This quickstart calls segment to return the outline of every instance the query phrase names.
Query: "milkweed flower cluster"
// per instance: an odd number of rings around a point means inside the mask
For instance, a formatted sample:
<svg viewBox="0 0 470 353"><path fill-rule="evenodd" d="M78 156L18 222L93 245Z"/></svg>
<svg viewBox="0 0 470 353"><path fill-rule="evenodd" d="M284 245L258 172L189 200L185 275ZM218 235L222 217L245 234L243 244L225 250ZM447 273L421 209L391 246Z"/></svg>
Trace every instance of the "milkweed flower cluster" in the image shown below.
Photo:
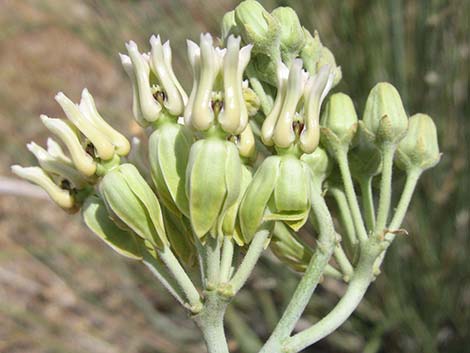
<svg viewBox="0 0 470 353"><path fill-rule="evenodd" d="M70 212L81 210L86 226L121 255L143 261L180 303L190 310L203 333L210 352L226 352L221 322L226 305L244 284L262 252L269 246L276 257L294 270L305 272L306 283L301 282L296 298L261 352L299 351L327 333L321 324L289 338L293 328L322 274L350 283L352 304L338 309L345 318L350 314L376 274L386 249L397 234L420 173L438 163L440 157L435 126L431 118L423 113L408 117L397 90L390 83L379 83L372 89L360 121L352 99L341 91L326 97L341 79L341 71L329 49L322 44L318 34L304 29L293 9L280 7L270 13L254 0L247 0L224 16L219 47L211 33L200 34L199 43L187 40L188 63L193 75L192 89L185 91L173 69L171 45L155 35L150 38L150 52L141 52L132 40L125 45L127 53L120 55L122 65L131 82L133 99L132 110L136 122L148 132L147 165L134 162L129 141L102 118L90 93L84 88L79 105L74 103L61 92L55 97L67 120L41 116L43 124L59 140L47 139L47 149L33 142L27 145L38 161L39 167L12 166L13 173L42 187L57 205ZM392 168L394 164L407 173L407 181L395 213L391 216ZM308 223L315 236L315 247L300 238L298 231ZM201 273L203 291L198 290L190 273L197 262ZM332 215L325 202L324 197L331 197L337 204L338 213ZM380 191L374 194L372 179L380 176ZM246 250L244 260L239 264L234 255Z"/></svg>

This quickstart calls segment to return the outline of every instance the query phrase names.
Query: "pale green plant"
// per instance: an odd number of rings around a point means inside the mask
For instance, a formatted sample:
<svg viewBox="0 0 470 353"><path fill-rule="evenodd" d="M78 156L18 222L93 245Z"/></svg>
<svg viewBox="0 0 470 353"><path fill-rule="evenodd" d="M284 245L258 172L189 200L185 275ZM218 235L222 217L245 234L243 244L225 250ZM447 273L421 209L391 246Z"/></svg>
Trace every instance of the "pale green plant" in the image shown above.
<svg viewBox="0 0 470 353"><path fill-rule="evenodd" d="M122 64L132 83L134 118L149 134L148 158L150 162L149 171L130 154L131 146L126 138L106 123L99 113L89 92L85 89L77 106L61 92L55 97L69 120L52 119L42 115L43 124L62 141L68 153L54 140L49 140L47 150L33 143L28 145L41 167L11 167L15 174L41 186L60 207L71 213L81 210L85 223L92 231L121 255L144 263L162 284L186 310L200 329L210 353L228 353L224 327L224 315L229 304L245 284L263 252L270 246L279 260L303 275L287 307L259 353L299 352L335 331L354 311L378 274L387 249L397 234L407 233L400 228L417 182L422 172L436 165L440 158L435 125L429 116L420 113L408 118L397 90L389 83L379 83L371 91L361 121L349 96L341 93L331 95L320 119L322 103L343 75L330 50L323 45L317 33L311 34L303 27L293 9L279 8L270 13L254 0L246 0L223 18L220 46L210 34L201 34L199 45L188 40L188 55L193 74L193 86L189 95L184 91L172 67L172 52L169 42L162 43L160 37L151 36L149 53L141 53L134 41L127 44L127 55L121 54ZM292 333L322 276L330 276L348 283L347 289L337 305L315 324L296 334ZM392 182L394 162L408 174L397 207L392 206ZM311 222L315 244L312 248L295 235L307 222ZM378 206L374 205L372 180L380 175ZM337 203L338 214L332 215L324 198L330 194ZM199 284L190 271L197 262L200 276ZM334 217L341 220L343 234L335 228ZM361 203L355 190L355 180L360 186Z"/></svg>

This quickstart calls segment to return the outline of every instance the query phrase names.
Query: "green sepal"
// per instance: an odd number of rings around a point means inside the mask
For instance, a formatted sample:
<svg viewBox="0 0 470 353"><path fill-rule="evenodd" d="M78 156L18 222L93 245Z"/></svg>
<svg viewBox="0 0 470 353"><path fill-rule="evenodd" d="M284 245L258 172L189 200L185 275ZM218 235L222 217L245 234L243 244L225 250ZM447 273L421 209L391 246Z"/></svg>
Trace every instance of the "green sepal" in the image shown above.
<svg viewBox="0 0 470 353"><path fill-rule="evenodd" d="M185 217L179 217L167 209L163 208L162 211L166 231L171 247L178 258L185 264L191 267L195 265L197 259L197 255L192 232L191 230L191 226Z"/></svg>
<svg viewBox="0 0 470 353"><path fill-rule="evenodd" d="M230 142L216 138L207 138L209 139L200 140L193 144L190 152L186 174L186 191L189 201L190 218L193 229L196 235L201 239L209 232L213 234L217 233L221 227L220 214L225 206L229 207L238 196L241 172L240 165L240 159L237 148ZM227 192L228 185L232 190ZM228 171L227 168L233 168ZM226 174L233 174L229 176Z"/></svg>
<svg viewBox="0 0 470 353"><path fill-rule="evenodd" d="M244 241L241 235L237 226L239 207L245 193L245 192L252 180L252 173L248 167L244 165L242 165L241 173L242 177L241 176L240 192L238 197L235 203L229 208L225 214L223 221L222 231L225 236L232 236L237 244L240 246L244 245Z"/></svg>
<svg viewBox="0 0 470 353"><path fill-rule="evenodd" d="M277 211L284 212L293 212L294 214L299 211L303 211L310 208L310 190L308 180L308 170L302 161L292 156L287 155L282 157L279 169L278 177L274 191L274 204Z"/></svg>
<svg viewBox="0 0 470 353"><path fill-rule="evenodd" d="M255 233L262 223L268 202L270 199L274 190L278 177L281 160L280 156L270 156L264 160L256 172L250 184L247 189L240 205L239 216L242 235L246 244L250 243Z"/></svg>
<svg viewBox="0 0 470 353"><path fill-rule="evenodd" d="M304 272L308 265L313 254L313 249L303 241L292 231L280 222L276 222L274 229L270 247L272 251L278 259L294 270L300 272Z"/></svg>
<svg viewBox="0 0 470 353"><path fill-rule="evenodd" d="M225 234L224 229L224 222L227 214L230 210L233 207L237 208L238 203L237 202L241 196L242 168L238 150L234 144L226 143L226 160L225 173L226 195L223 207L220 213L218 223L218 236L229 235L232 234Z"/></svg>
<svg viewBox="0 0 470 353"><path fill-rule="evenodd" d="M166 123L153 132L149 139L149 157L152 179L155 186L158 197L169 210L176 214L182 213L189 218L189 204L185 189L185 175L191 146L193 139L189 130L185 127L176 123Z"/></svg>
<svg viewBox="0 0 470 353"><path fill-rule="evenodd" d="M312 180L320 185L321 185L331 172L333 164L331 159L323 148L317 147L313 153L307 154L303 154L300 159L308 166L312 176Z"/></svg>
<svg viewBox="0 0 470 353"><path fill-rule="evenodd" d="M157 198L150 187L134 166L130 164L124 164L105 175L99 185L99 190L108 209L119 218L119 223L124 224L141 237L160 249L169 244L165 233L161 211Z"/></svg>
<svg viewBox="0 0 470 353"><path fill-rule="evenodd" d="M82 215L85 223L89 229L108 245L119 254L132 259L141 260L142 258L142 251L144 247L144 243L142 239L138 237L130 231L126 231L118 227L111 219L104 203L96 194L87 198L82 207Z"/></svg>

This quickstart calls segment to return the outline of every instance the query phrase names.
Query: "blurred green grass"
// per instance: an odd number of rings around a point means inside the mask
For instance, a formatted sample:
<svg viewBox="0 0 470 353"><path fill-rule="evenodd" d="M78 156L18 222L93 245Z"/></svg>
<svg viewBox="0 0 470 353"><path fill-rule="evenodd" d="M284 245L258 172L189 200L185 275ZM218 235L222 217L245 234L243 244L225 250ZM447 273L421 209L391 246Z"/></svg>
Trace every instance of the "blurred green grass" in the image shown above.
<svg viewBox="0 0 470 353"><path fill-rule="evenodd" d="M310 351L339 352L463 352L468 348L470 327L469 204L469 102L470 48L469 1L418 0L280 1L260 1L269 9L282 5L295 7L308 30L317 29L326 45L331 48L343 70L343 81L337 89L351 94L361 112L369 89L378 81L388 80L399 88L409 113L426 112L434 118L438 127L443 159L437 167L425 174L413 202L406 224L411 236L398 240L392 247L380 277L357 312L340 331ZM82 227L79 220L60 213L54 206L43 201L0 195L0 352L204 352L200 341L192 336L193 327L184 314L140 266L120 260ZM76 100L83 86L89 88L106 118L126 132L138 133L131 117L130 87L120 67L117 53L124 50L124 42L133 38L144 49L151 33L158 33L172 42L175 70L188 88L190 76L185 51L185 38L196 40L201 31L217 32L222 14L236 5L237 1L183 0L27 0L23 1L3 0L0 5L0 175L8 177L11 163L34 163L23 144L29 140L45 143L46 131L39 123L39 113L60 116L60 111L52 98L60 89ZM272 320L285 303L296 281L293 273L269 264L261 267L234 309L261 336L266 335ZM342 286L326 281L306 313L305 320L312 322L334 303ZM235 339L241 332L235 313L228 324ZM258 322L257 317L266 317L268 323ZM402 183L398 174L396 187Z"/></svg>

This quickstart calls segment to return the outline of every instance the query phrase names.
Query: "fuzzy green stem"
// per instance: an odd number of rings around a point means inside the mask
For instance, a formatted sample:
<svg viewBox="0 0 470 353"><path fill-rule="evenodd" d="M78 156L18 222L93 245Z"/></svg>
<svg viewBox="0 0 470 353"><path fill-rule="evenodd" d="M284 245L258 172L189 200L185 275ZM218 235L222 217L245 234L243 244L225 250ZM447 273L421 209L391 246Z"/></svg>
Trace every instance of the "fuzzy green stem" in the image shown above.
<svg viewBox="0 0 470 353"><path fill-rule="evenodd" d="M392 220L388 228L393 230L399 228L403 221L407 211L413 194L422 171L418 169L412 169L407 173L407 177L404 188ZM387 242L391 242L395 238L395 234L389 233L386 236Z"/></svg>
<svg viewBox="0 0 470 353"><path fill-rule="evenodd" d="M266 93L262 85L261 81L257 78L255 72L254 74L253 70L250 65L247 69L250 85L254 91L257 95L260 101L261 109L263 111L264 115L268 115L271 110L273 105L270 99Z"/></svg>
<svg viewBox="0 0 470 353"><path fill-rule="evenodd" d="M297 287L288 305L275 329L266 343L260 351L260 353L270 353L279 352L283 341L290 335L296 324L306 307L332 255L336 239L336 234L331 216L324 199L321 194L321 186L312 184L312 209L318 221L320 234L317 243L317 247L304 274Z"/></svg>
<svg viewBox="0 0 470 353"><path fill-rule="evenodd" d="M317 323L311 327L285 340L282 350L283 353L296 353L317 342L333 332L345 322L354 311L361 301L374 277L373 272L373 264L377 256L380 251L380 247L374 242L368 241L361 246L361 257L354 274L349 284L347 291L332 311Z"/></svg>
<svg viewBox="0 0 470 353"><path fill-rule="evenodd" d="M203 308L200 313L199 313L192 318L201 330L207 349L208 353L229 353L224 327L224 315L228 302L224 299L216 294L216 292L210 291L206 293L206 297Z"/></svg>
<svg viewBox="0 0 470 353"><path fill-rule="evenodd" d="M346 196L343 190L336 187L334 187L328 190L334 198L338 207L340 218L341 223L344 229L346 237L346 242L349 250L353 250L357 247L358 241L354 225Z"/></svg>
<svg viewBox="0 0 470 353"><path fill-rule="evenodd" d="M243 286L249 277L253 270L266 245L266 241L270 234L270 230L262 229L256 233L242 262L236 272L232 278L229 282L232 288L235 295Z"/></svg>
<svg viewBox="0 0 470 353"><path fill-rule="evenodd" d="M366 224L368 231L373 231L375 227L375 210L372 189L372 176L365 176L367 177L362 177L359 183L361 191L362 202L365 219Z"/></svg>
<svg viewBox="0 0 470 353"><path fill-rule="evenodd" d="M221 239L208 236L205 246L206 256L206 262L207 266L206 271L206 287L213 289L212 287L216 286L218 282L220 269Z"/></svg>
<svg viewBox="0 0 470 353"><path fill-rule="evenodd" d="M346 254L340 244L335 245L334 253L334 257L340 269L344 276L345 280L349 280L351 277L354 271L353 267L351 263L347 257Z"/></svg>
<svg viewBox="0 0 470 353"><path fill-rule="evenodd" d="M165 265L177 283L184 293L187 300L189 304L190 308L193 312L197 312L202 307L201 297L198 291L185 271L169 247L164 247L163 250L159 250L158 255L161 260Z"/></svg>
<svg viewBox="0 0 470 353"><path fill-rule="evenodd" d="M404 188L398 204L394 215L390 224L388 228L391 230L395 230L399 228L403 221L409 206L411 199L416 187L417 183L422 172L422 170L418 169L412 169L407 172L407 176ZM382 263L387 249L393 241L396 235L397 234L391 233L386 233L385 236L385 248L376 262L375 267L378 271Z"/></svg>
<svg viewBox="0 0 470 353"><path fill-rule="evenodd" d="M365 228L354 187L352 178L348 162L347 151L339 149L336 154L336 158L338 163L341 174L346 196L351 213L357 236L360 241L364 241L368 239L366 228Z"/></svg>
<svg viewBox="0 0 470 353"><path fill-rule="evenodd" d="M181 305L185 305L185 299L184 301L185 294L170 273L163 263L160 262L156 259L148 252L144 252L143 262L146 266L159 281L164 287Z"/></svg>
<svg viewBox="0 0 470 353"><path fill-rule="evenodd" d="M381 175L380 193L378 209L377 214L377 219L375 229L375 234L377 234L385 229L390 210L392 189L392 180L393 160L396 147L394 144L389 143L385 143L382 147L383 156L382 177Z"/></svg>
<svg viewBox="0 0 470 353"><path fill-rule="evenodd" d="M224 283L229 280L230 274L232 268L232 264L234 251L234 245L232 237L224 237L222 248L222 252L220 268L219 279L219 283Z"/></svg>

